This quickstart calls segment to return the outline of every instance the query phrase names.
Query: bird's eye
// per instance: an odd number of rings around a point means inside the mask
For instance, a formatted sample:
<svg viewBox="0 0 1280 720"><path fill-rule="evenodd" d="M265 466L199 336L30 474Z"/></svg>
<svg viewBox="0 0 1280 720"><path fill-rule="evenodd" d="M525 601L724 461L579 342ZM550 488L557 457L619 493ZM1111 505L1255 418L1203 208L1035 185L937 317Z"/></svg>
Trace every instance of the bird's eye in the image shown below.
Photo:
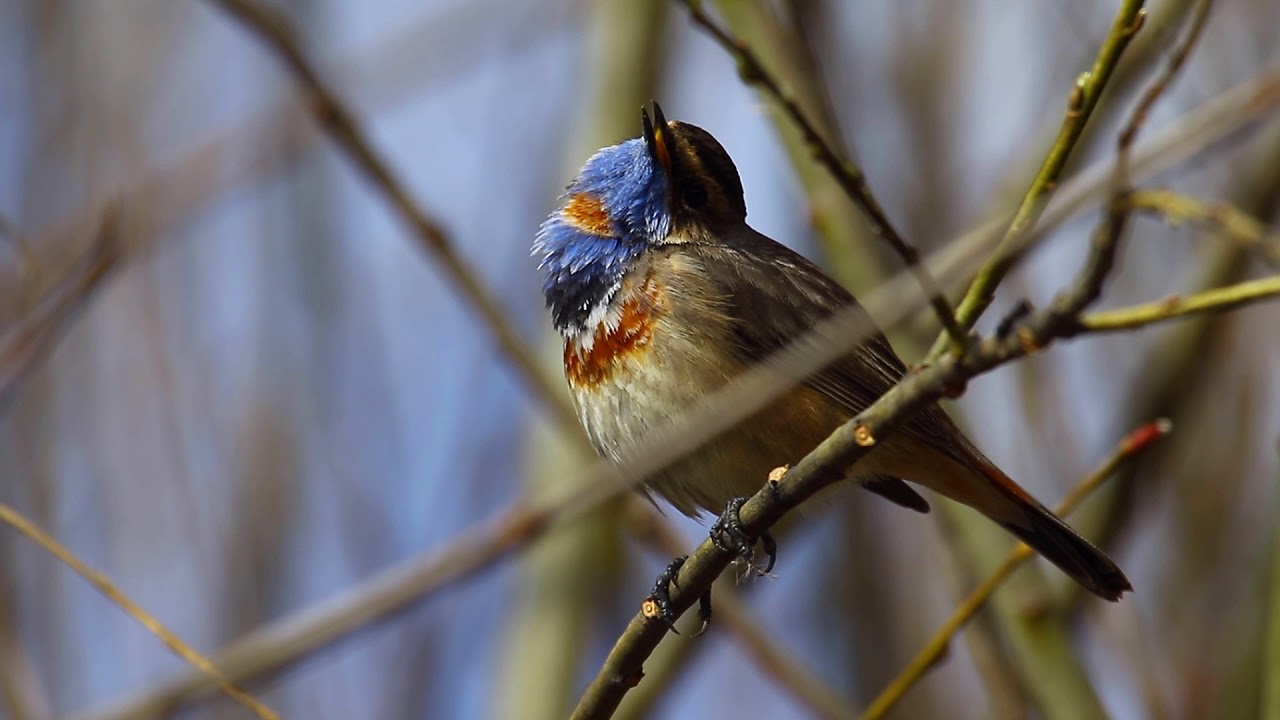
<svg viewBox="0 0 1280 720"><path fill-rule="evenodd" d="M692 209L698 209L705 205L708 199L707 191L704 185L700 183L694 183L689 186L685 193L685 201L688 207Z"/></svg>

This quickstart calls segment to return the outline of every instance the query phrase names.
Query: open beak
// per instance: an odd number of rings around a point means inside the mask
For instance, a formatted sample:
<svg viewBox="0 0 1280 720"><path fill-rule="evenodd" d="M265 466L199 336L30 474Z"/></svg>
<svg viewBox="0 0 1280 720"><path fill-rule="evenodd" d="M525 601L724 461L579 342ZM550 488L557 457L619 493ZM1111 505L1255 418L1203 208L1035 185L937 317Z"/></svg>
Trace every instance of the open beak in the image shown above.
<svg viewBox="0 0 1280 720"><path fill-rule="evenodd" d="M669 136L669 127L661 108L657 101L652 101L653 118L652 122L646 109L642 108L642 117L643 133L646 144L651 155L662 167L668 178L671 176L672 166L672 159L667 143Z"/></svg>

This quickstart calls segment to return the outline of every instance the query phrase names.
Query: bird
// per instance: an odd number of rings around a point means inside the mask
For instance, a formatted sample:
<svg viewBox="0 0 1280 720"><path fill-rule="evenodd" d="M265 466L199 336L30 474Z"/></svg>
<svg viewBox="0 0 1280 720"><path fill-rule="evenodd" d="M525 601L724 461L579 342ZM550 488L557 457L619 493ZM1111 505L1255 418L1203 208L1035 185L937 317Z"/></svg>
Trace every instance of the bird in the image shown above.
<svg viewBox="0 0 1280 720"><path fill-rule="evenodd" d="M539 259L545 305L563 341L563 370L577 415L597 453L621 463L642 437L837 312L853 308L871 322L850 293L803 256L749 227L741 177L727 151L709 132L692 124L667 120L655 101L652 117L642 108L641 136L599 150L588 159L534 237L531 253ZM798 461L836 428L868 407L906 375L908 369L881 332L874 332L856 348L689 455L644 480L640 490L691 517L723 511L711 534L737 532L736 512L743 499L759 490L772 469ZM978 511L1019 538L1089 592L1113 602L1133 587L1118 566L986 458L935 402L849 468L845 478L901 506L925 514L931 506L906 480ZM730 536L729 546L747 556L750 540ZM660 596L679 565L673 564L654 589Z"/></svg>

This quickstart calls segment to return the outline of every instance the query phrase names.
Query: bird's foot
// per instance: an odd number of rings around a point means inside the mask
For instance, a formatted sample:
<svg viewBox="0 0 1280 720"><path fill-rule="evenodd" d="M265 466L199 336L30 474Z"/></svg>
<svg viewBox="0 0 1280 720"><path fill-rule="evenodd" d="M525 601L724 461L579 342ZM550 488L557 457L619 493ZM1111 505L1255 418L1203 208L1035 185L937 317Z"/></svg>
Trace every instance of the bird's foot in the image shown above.
<svg viewBox="0 0 1280 720"><path fill-rule="evenodd" d="M680 571L689 556L681 556L674 559L657 577L649 598L654 610L650 616L660 617L673 633L680 634L675 627L675 618L670 595L670 588L679 588L677 579ZM699 597L698 616L701 628L691 637L697 637L703 634L709 625L712 609L710 588Z"/></svg>
<svg viewBox="0 0 1280 720"><path fill-rule="evenodd" d="M739 511L748 498L738 497L729 501L724 511L710 528L710 536L714 544L723 551L732 552L747 562L753 571L761 575L766 575L774 568L777 555L777 546L772 536L767 531L760 534L759 540L766 558L766 566L762 569L754 565L754 546L755 540L749 537L742 525Z"/></svg>

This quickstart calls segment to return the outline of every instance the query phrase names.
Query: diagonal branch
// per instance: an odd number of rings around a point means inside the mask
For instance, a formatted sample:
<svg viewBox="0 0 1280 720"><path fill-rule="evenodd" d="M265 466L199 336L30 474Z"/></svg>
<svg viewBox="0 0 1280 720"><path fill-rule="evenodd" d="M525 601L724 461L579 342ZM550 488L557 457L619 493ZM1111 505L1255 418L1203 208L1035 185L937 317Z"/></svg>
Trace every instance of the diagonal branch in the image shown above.
<svg viewBox="0 0 1280 720"><path fill-rule="evenodd" d="M123 252L119 226L119 210L114 206L109 206L97 222L97 229L88 249L67 275L57 282L34 309L0 338L0 410L7 406L20 382L52 348L103 282L119 264Z"/></svg>
<svg viewBox="0 0 1280 720"><path fill-rule="evenodd" d="M413 232L420 245L436 258L467 300L479 313L504 354L508 357L529 388L553 411L565 428L577 428L576 416L567 399L539 370L535 358L509 321L506 313L490 295L450 242L444 230L412 196L384 158L380 156L352 112L333 90L326 85L305 55L289 21L276 10L255 0L211 0L259 37L286 65L306 94L313 117L333 141L379 190Z"/></svg>
<svg viewBox="0 0 1280 720"><path fill-rule="evenodd" d="M902 238L873 194L860 167L853 162L842 158L805 114L796 98L782 87L763 65L750 48L723 29L705 12L699 0L682 0L694 21L716 40L738 63L739 74L746 83L757 86L776 100L801 132L814 158L831 173L848 197L865 213L873 234L885 241L897 253L923 290L940 323L956 348L963 348L967 342L967 332L957 321L955 314L937 282L921 263L918 250Z"/></svg>
<svg viewBox="0 0 1280 720"><path fill-rule="evenodd" d="M840 694L822 682L769 636L759 625L736 592L719 593L715 605L716 618L739 642L748 656L765 675L807 708L814 717L834 720L852 718L857 713ZM657 511L637 498L629 504L627 516L633 534L667 558L684 554L683 540Z"/></svg>
<svg viewBox="0 0 1280 720"><path fill-rule="evenodd" d="M203 675L214 682L221 691L241 704L263 720L279 720L276 713L234 684L211 662L121 591L103 574L92 569L77 556L47 533L9 506L0 502L0 522L12 527L69 567L158 638L176 654L193 666Z"/></svg>
<svg viewBox="0 0 1280 720"><path fill-rule="evenodd" d="M1004 561L979 584L961 603L951 616L919 652L859 716L860 720L878 720L886 715L916 682L945 657L951 638L978 613L998 587L1021 565L1036 555L1026 544L1019 543L1006 557ZM1172 430L1171 422L1162 419L1139 427L1122 440L1109 457L1074 488L1055 510L1059 516L1069 515L1080 503L1112 476L1123 463L1150 447L1152 443Z"/></svg>

